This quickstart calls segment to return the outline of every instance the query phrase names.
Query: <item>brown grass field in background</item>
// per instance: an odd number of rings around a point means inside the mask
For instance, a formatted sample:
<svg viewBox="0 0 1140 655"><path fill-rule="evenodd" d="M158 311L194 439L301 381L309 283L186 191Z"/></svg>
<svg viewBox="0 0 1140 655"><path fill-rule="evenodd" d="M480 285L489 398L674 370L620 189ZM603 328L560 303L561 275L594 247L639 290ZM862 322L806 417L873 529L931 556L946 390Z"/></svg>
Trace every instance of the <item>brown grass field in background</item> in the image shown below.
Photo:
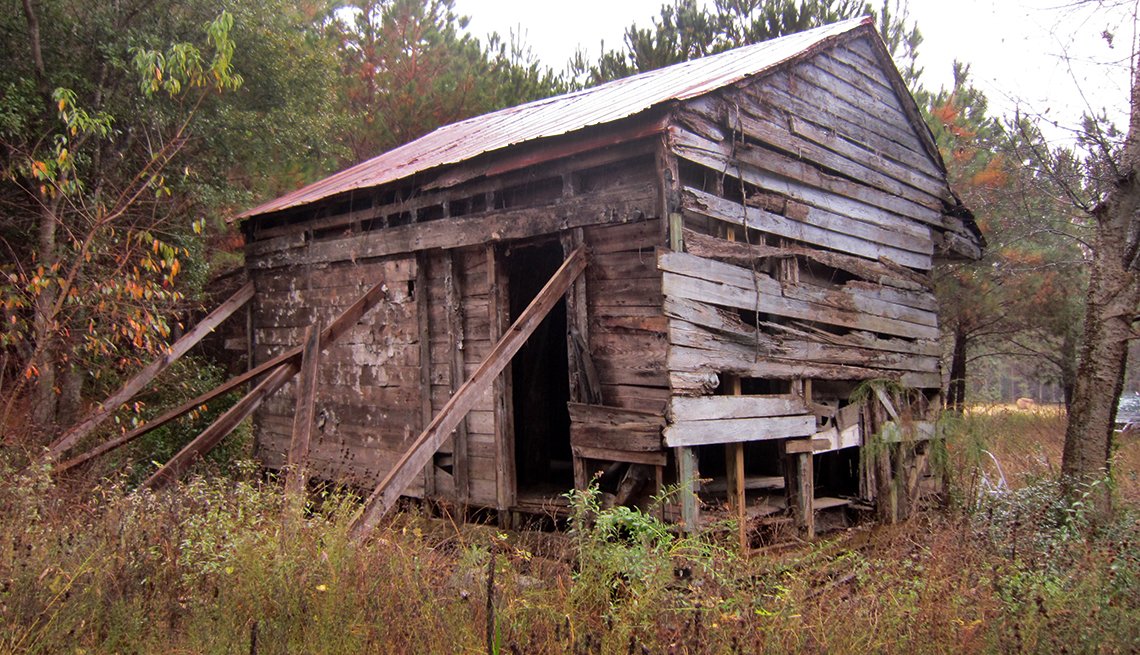
<svg viewBox="0 0 1140 655"><path fill-rule="evenodd" d="M1101 517L1059 500L1057 480L1065 416L1052 408L978 407L948 426L949 503L899 525L855 527L741 558L731 547L731 528L684 538L641 511L598 508L596 495L575 499L576 517L564 532L511 532L404 512L359 545L349 541L346 530L357 500L339 493L319 494L303 516L286 508L278 486L247 466L226 475L200 475L161 495L129 491L125 476L92 484L54 483L47 471L20 471L12 454L0 462L0 653L558 653L1140 653L1140 531L1137 527L1139 446L1125 438L1114 459L1115 516Z"/></svg>

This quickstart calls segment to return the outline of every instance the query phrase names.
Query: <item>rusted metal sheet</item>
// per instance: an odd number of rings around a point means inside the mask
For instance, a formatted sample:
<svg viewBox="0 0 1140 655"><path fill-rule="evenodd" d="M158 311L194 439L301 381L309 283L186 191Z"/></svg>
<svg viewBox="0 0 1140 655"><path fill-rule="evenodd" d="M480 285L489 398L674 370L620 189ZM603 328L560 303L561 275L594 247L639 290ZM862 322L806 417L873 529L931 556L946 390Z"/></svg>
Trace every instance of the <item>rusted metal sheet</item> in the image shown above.
<svg viewBox="0 0 1140 655"><path fill-rule="evenodd" d="M416 140L238 215L239 220L303 205L346 192L378 186L441 166L463 162L478 155L526 142L567 134L592 126L609 123L638 114L663 103L689 99L750 77L767 72L789 60L814 52L831 41L861 29L874 34L871 18L863 18L842 22L618 80L590 89L525 104L444 126Z"/></svg>

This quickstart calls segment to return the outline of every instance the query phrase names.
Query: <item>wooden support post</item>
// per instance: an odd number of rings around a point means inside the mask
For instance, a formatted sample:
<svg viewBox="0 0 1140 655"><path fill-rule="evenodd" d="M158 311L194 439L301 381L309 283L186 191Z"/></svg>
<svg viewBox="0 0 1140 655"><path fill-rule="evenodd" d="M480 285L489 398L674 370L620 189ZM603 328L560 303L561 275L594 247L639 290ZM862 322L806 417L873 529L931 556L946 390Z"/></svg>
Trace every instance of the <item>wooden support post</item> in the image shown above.
<svg viewBox="0 0 1140 655"><path fill-rule="evenodd" d="M295 353L288 358L288 362L279 366L251 391L207 428L143 483L143 487L158 488L177 479L192 463L194 459L210 451L243 420L254 412L264 399L275 392L297 373L300 367L295 355L302 352L303 348L297 348ZM387 285L379 282L350 306L334 321L320 333L320 350L328 347L356 324L360 318L387 294Z"/></svg>
<svg viewBox="0 0 1140 655"><path fill-rule="evenodd" d="M725 444L726 474L728 503L731 511L738 523L738 539L742 554L747 552L749 548L747 533L747 526L745 478L744 443L739 442ZM741 395L741 381L738 376L730 375L725 378L727 394L737 396Z"/></svg>
<svg viewBox="0 0 1140 655"><path fill-rule="evenodd" d="M584 269L586 264L584 253L580 248L569 257L493 347L487 357L414 442L374 490L350 528L352 535L358 539L367 535L394 506L416 474L477 402L508 365L514 356Z"/></svg>
<svg viewBox="0 0 1140 655"><path fill-rule="evenodd" d="M785 479L785 489L788 505L792 510L797 525L808 539L814 538L814 485L813 454L809 452L789 452L788 441L781 442Z"/></svg>
<svg viewBox="0 0 1140 655"><path fill-rule="evenodd" d="M698 505L699 473L696 449L692 447L677 447L675 451L677 461L680 490L681 513L684 532L696 532L699 527L699 510Z"/></svg>
<svg viewBox="0 0 1140 655"><path fill-rule="evenodd" d="M448 251L445 255L444 283L445 287L445 311L450 373L450 381L452 394L456 393L461 385L461 380L466 379L464 348L465 335L463 325L462 305L463 293L457 261L458 255L455 251ZM453 434L452 453L452 468L456 497L456 501L464 507L469 499L469 468L467 455L468 443L467 423L465 419L458 423Z"/></svg>
<svg viewBox="0 0 1140 655"><path fill-rule="evenodd" d="M596 381L589 350L589 328L587 302L586 276L579 276L567 293L566 302L567 323L566 328L566 345L568 358L569 392L570 403L601 404L601 394L595 389ZM572 453L572 462L575 489L584 490L589 483L585 460L576 453ZM584 245L584 231L579 228L563 235L561 239L564 256Z"/></svg>
<svg viewBox="0 0 1140 655"><path fill-rule="evenodd" d="M168 351L138 372L79 423L74 426L48 447L48 457L55 459L93 431L105 420L140 391L155 378L231 315L249 301L255 295L253 282L248 282L235 293L175 342Z"/></svg>
<svg viewBox="0 0 1140 655"><path fill-rule="evenodd" d="M421 414L420 430L424 429L432 418L431 389L431 323L430 318L429 267L430 255L424 251L417 251L416 256L416 277L415 284L417 321L419 348L419 395ZM435 464L433 459L424 468L424 497L427 499L437 495L435 479Z"/></svg>
<svg viewBox="0 0 1140 655"><path fill-rule="evenodd" d="M501 372L496 375L492 383L495 454L496 506L500 526L507 527L510 521L509 508L516 504L516 478L514 416L513 404L512 375L510 366L504 366ZM498 342L510 324L509 277L498 247L494 243L486 247L487 278L489 293L488 312L490 340ZM585 267L584 251L581 256ZM572 279L567 287L572 286Z"/></svg>
<svg viewBox="0 0 1140 655"><path fill-rule="evenodd" d="M314 411L315 397L318 384L320 349L320 326L319 322L306 328L302 358L299 374L299 382L295 400L295 408L292 436L287 458L287 478L285 488L286 494L300 496L304 494L308 480L307 466L309 449L314 421Z"/></svg>

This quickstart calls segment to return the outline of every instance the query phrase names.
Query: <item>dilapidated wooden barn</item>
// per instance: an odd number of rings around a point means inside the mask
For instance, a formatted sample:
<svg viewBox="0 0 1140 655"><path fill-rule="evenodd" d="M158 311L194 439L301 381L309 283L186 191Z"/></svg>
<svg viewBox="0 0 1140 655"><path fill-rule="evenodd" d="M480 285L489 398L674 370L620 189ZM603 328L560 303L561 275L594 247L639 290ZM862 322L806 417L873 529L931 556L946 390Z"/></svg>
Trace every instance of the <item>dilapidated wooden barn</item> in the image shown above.
<svg viewBox="0 0 1140 655"><path fill-rule="evenodd" d="M250 323L253 364L296 351L310 326L324 326L356 302L359 323L323 338L313 380L299 377L265 399L255 416L256 454L270 467L284 467L289 457L299 386L312 396L312 434L306 466L317 477L377 489L362 523L374 522L401 495L510 513L549 509L567 490L596 480L620 503L637 503L677 482L669 516L697 526L700 507L729 506L745 519L787 511L810 533L817 511L838 506L876 507L886 519L904 514L917 493L940 386L938 321L929 272L938 257L978 257L982 243L976 227L949 187L938 150L871 21L844 22L456 123L243 214L248 272L255 288Z"/></svg>

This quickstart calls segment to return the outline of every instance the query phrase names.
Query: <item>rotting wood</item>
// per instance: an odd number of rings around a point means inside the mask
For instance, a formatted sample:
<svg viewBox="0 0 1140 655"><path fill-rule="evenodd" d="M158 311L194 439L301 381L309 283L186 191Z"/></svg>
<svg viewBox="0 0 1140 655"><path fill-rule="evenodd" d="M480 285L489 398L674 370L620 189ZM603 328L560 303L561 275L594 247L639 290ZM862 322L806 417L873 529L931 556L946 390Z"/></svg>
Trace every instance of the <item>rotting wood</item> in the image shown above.
<svg viewBox="0 0 1140 655"><path fill-rule="evenodd" d="M320 354L320 325L318 323L306 329L301 361L291 442L288 452L287 463L288 470L285 488L286 495L301 495L307 486L308 476L307 468L311 437L314 424L314 405L318 382Z"/></svg>
<svg viewBox="0 0 1140 655"><path fill-rule="evenodd" d="M788 506L792 508L796 524L808 539L815 538L814 514L814 477L813 456L812 452L788 452L786 448L789 441L785 441L780 443L784 455L785 478L785 490Z"/></svg>
<svg viewBox="0 0 1140 655"><path fill-rule="evenodd" d="M812 222L836 231L836 226L849 222L854 230L863 230L857 235L873 238L875 229L893 233L886 242L896 242L910 250L923 249L929 250L931 246L930 227L945 229L943 215L911 201L891 196L886 192L851 181L843 180L814 169L806 171L790 162L782 162L779 155L707 142L692 134L681 132L676 140L677 154L686 160L713 170L726 170L729 175L759 189L761 193L749 193L747 201L774 213L782 214L795 220Z"/></svg>
<svg viewBox="0 0 1140 655"><path fill-rule="evenodd" d="M495 501L501 526L507 518L507 511L517 502L517 482L513 393L513 372L509 365L504 365L503 370L495 376L491 384L494 407L494 440L495 448L494 461ZM489 340L497 343L510 328L510 276L499 248L493 244L485 246L484 255L487 267ZM568 289L560 293L558 297L565 295L582 275L574 275L567 285ZM580 252L582 267L586 267L585 249L566 254L567 262L575 252Z"/></svg>
<svg viewBox="0 0 1140 655"><path fill-rule="evenodd" d="M726 479L730 511L735 515L737 523L738 541L742 553L746 553L749 545L747 534L748 525L746 513L747 501L745 485L745 467L744 446L743 442L734 442L725 445L726 473ZM731 397L740 397L742 392L741 379L737 376L729 376L725 381L727 392Z"/></svg>
<svg viewBox="0 0 1140 655"><path fill-rule="evenodd" d="M349 529L356 539L366 536L392 508L417 471L422 467L448 435L499 375L584 268L586 264L583 249L573 252L529 305L495 345L491 352L459 390L393 466L371 495Z"/></svg>
<svg viewBox="0 0 1140 655"><path fill-rule="evenodd" d="M733 225L743 225L753 230L860 256L875 261L885 257L908 267L928 271L932 266L932 255L903 249L871 239L866 239L839 231L833 231L805 222L798 221L754 207L745 207L739 204L687 186L682 193L682 203L686 216L702 216ZM841 224L837 223L838 229L842 230Z"/></svg>
<svg viewBox="0 0 1140 655"><path fill-rule="evenodd" d="M844 254L792 245L778 247L729 241L700 233L686 228L683 234L687 245L686 252L694 255L737 265L749 265L766 258L800 257L857 276L870 283L890 286L909 291L928 292L933 286L928 277L899 266L893 267L886 264ZM913 294L922 300L923 308L935 309L933 296L927 293Z"/></svg>
<svg viewBox="0 0 1140 655"><path fill-rule="evenodd" d="M349 239L336 239L314 242L302 249L285 250L263 245L264 253L251 257L248 266L254 269L266 269L284 266L360 260L435 248L456 248L531 237L583 226L637 221L651 214L657 190L651 183L632 188L626 187L561 200L550 205L502 210L483 216L475 216L407 225L356 235Z"/></svg>
<svg viewBox="0 0 1140 655"><path fill-rule="evenodd" d="M248 281L236 292L170 346L169 350L138 372L83 420L70 429L48 447L47 457L57 458L89 434L167 368L176 361L232 314L247 303L254 296L254 284Z"/></svg>
<svg viewBox="0 0 1140 655"><path fill-rule="evenodd" d="M571 421L571 445L637 452L654 452L663 450L661 431L664 425L664 419L659 413L604 406L568 403L568 409Z"/></svg>
<svg viewBox="0 0 1140 655"><path fill-rule="evenodd" d="M267 396L275 392L297 373L299 367L294 355L289 361L277 368L251 391L207 428L143 483L143 487L158 488L177 479L192 463L194 459L208 452L259 406ZM375 285L350 306L320 334L320 346L322 350L332 344L355 325L365 313L377 304L388 292L387 284L382 282Z"/></svg>
<svg viewBox="0 0 1140 655"><path fill-rule="evenodd" d="M447 251L444 256L443 282L445 289L445 299L444 306L447 344L449 353L451 391L454 395L461 387L461 380L466 377L465 360L465 333L463 323L462 307L463 291L456 260L458 256L455 251ZM469 433L466 417L458 423L452 436L452 474L455 486L456 499L462 506L468 502L470 494L470 470L467 455ZM421 430L431 423L429 419Z"/></svg>
<svg viewBox="0 0 1140 655"><path fill-rule="evenodd" d="M936 317L933 313L878 299L858 288L820 289L804 284L779 283L766 274L683 253L673 253L661 251L657 263L664 272L662 284L665 295L752 311L762 306L764 312L796 319L816 321L853 329L864 330L917 339L935 339L939 337Z"/></svg>
<svg viewBox="0 0 1140 655"><path fill-rule="evenodd" d="M622 462L648 465L653 466L664 466L667 461L666 453L662 451L640 452L581 445L572 447L574 455L580 459L613 462ZM583 472L589 480L589 473L583 463Z"/></svg>

